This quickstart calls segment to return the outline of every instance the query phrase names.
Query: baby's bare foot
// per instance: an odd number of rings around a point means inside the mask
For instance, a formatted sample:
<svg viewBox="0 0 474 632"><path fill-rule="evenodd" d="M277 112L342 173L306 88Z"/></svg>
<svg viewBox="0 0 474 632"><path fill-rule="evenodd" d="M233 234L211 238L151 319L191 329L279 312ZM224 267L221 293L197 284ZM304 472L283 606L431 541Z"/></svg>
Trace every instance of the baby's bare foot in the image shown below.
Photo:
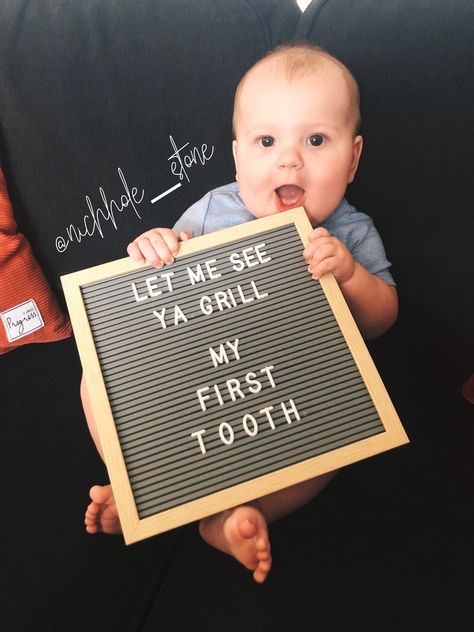
<svg viewBox="0 0 474 632"><path fill-rule="evenodd" d="M91 534L102 532L109 534L116 534L122 532L117 509L112 490L111 485L101 486L96 485L90 489L90 497L92 501L87 508L85 518L86 531Z"/></svg>
<svg viewBox="0 0 474 632"><path fill-rule="evenodd" d="M270 551L270 545L266 520L260 510L250 505L243 505L233 509L202 520L200 524L200 531L203 538L211 545L233 556L247 568L254 571L253 576L258 583L264 582L271 568L272 562Z"/></svg>

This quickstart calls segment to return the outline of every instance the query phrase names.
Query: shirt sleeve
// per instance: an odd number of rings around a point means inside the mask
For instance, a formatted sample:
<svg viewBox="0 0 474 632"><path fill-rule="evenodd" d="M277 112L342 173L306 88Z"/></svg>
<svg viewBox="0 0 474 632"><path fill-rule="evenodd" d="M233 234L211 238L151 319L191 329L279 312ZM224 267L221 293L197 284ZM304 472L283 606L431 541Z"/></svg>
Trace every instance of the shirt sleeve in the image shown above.
<svg viewBox="0 0 474 632"><path fill-rule="evenodd" d="M391 265L386 256L384 245L372 219L367 215L348 205L343 217L328 221L326 226L331 234L343 241L350 251L354 259L363 266L372 274L380 278L389 285L395 286L396 284L389 270Z"/></svg>
<svg viewBox="0 0 474 632"><path fill-rule="evenodd" d="M193 237L201 236L204 232L204 224L209 205L211 198L211 192L209 192L185 211L173 227L173 230L178 234L183 231L187 231L191 232Z"/></svg>
<svg viewBox="0 0 474 632"><path fill-rule="evenodd" d="M354 259L366 268L369 272L385 281L388 285L395 286L396 284L389 270L391 264L387 259L384 246L380 236L371 219L366 228L366 233L354 246L352 252Z"/></svg>
<svg viewBox="0 0 474 632"><path fill-rule="evenodd" d="M237 183L230 183L209 192L201 199L190 207L181 217L172 229L178 233L184 230L192 232L194 237L210 233L256 219L246 208L239 196Z"/></svg>

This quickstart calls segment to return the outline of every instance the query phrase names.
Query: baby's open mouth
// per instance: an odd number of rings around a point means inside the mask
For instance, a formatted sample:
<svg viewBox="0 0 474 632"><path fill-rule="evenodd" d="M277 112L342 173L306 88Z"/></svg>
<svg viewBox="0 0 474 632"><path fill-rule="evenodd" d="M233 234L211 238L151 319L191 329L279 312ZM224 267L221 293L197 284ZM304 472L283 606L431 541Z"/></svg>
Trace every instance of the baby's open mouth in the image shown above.
<svg viewBox="0 0 474 632"><path fill-rule="evenodd" d="M288 210L302 205L303 203L305 191L300 186L288 184L280 187L275 190L275 199L278 211Z"/></svg>

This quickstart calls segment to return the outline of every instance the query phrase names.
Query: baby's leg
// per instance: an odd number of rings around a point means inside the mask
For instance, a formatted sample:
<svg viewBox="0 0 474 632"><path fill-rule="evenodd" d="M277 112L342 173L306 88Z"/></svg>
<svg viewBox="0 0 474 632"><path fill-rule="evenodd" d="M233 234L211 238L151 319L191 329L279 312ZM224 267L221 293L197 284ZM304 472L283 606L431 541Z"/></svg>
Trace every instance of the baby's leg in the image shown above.
<svg viewBox="0 0 474 632"><path fill-rule="evenodd" d="M105 462L104 456L101 444L95 419L90 401L89 393L84 376L83 376L81 381L80 390L82 404L88 427L90 433L96 447L103 461Z"/></svg>
<svg viewBox="0 0 474 632"><path fill-rule="evenodd" d="M258 507L250 505L243 505L205 518L200 522L199 529L204 540L216 548L233 556L247 568L253 571L254 580L262 584L271 568L271 562L270 545L266 519Z"/></svg>
<svg viewBox="0 0 474 632"><path fill-rule="evenodd" d="M90 491L90 496L92 500L86 510L85 519L86 531L91 534L102 532L109 534L116 534L122 532L117 509L111 487L110 485L102 486L95 485Z"/></svg>
<svg viewBox="0 0 474 632"><path fill-rule="evenodd" d="M90 489L90 495L92 502L88 505L85 515L85 523L87 532L93 534L100 532L109 533L119 533L122 531L112 490L111 485L101 486L96 485ZM104 460L103 452L94 416L90 402L87 386L84 377L81 383L81 397L84 411L89 430L100 456Z"/></svg>
<svg viewBox="0 0 474 632"><path fill-rule="evenodd" d="M260 498L258 502L268 522L272 522L302 507L318 495L336 475L338 470L324 474L283 489Z"/></svg>

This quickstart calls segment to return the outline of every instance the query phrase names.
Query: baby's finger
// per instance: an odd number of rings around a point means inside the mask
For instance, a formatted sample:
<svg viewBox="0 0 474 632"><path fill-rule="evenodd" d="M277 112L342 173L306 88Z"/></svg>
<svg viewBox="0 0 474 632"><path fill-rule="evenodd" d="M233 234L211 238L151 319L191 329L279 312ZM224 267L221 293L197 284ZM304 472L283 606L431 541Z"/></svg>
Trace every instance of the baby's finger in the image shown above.
<svg viewBox="0 0 474 632"><path fill-rule="evenodd" d="M128 254L135 262L140 263L145 263L145 259L140 250L135 242L131 242L127 247L127 252Z"/></svg>
<svg viewBox="0 0 474 632"><path fill-rule="evenodd" d="M311 264L308 269L314 279L318 280L325 274L331 272L335 269L336 262L335 257L328 257L322 261L317 264Z"/></svg>
<svg viewBox="0 0 474 632"><path fill-rule="evenodd" d="M161 254L157 252L156 246L151 243L148 237L139 237L136 241L138 247L142 254L145 258L148 263L157 268L161 268L166 261L162 258Z"/></svg>
<svg viewBox="0 0 474 632"><path fill-rule="evenodd" d="M318 227L312 231L311 232L308 237L309 241L311 242L321 237L330 237L330 234L328 230L322 227Z"/></svg>
<svg viewBox="0 0 474 632"><path fill-rule="evenodd" d="M155 245L155 240L156 238L157 250L160 255L161 244L165 244L165 248L162 253L169 251L173 260L178 253L179 249L178 236L174 231L168 229L164 229L158 233L154 234L151 240L152 244ZM172 261L167 260L164 256L163 259L166 263L172 263Z"/></svg>
<svg viewBox="0 0 474 632"><path fill-rule="evenodd" d="M177 254L178 248L178 240L177 236L169 231L172 235L171 237L166 233L154 233L149 237L150 242L156 253L164 263L169 264L173 263L175 254Z"/></svg>
<svg viewBox="0 0 474 632"><path fill-rule="evenodd" d="M336 256L337 252L335 247L333 243L326 243L323 244L315 250L312 257L308 262L317 265L325 259L327 258Z"/></svg>
<svg viewBox="0 0 474 632"><path fill-rule="evenodd" d="M303 252L303 257L304 255L305 260L309 261L313 257L315 252L326 244L331 244L333 239L329 236L322 236L316 238L306 246Z"/></svg>
<svg viewBox="0 0 474 632"><path fill-rule="evenodd" d="M193 235L191 232L187 231L183 231L179 234L179 238L181 241L185 241L190 239L194 236Z"/></svg>

